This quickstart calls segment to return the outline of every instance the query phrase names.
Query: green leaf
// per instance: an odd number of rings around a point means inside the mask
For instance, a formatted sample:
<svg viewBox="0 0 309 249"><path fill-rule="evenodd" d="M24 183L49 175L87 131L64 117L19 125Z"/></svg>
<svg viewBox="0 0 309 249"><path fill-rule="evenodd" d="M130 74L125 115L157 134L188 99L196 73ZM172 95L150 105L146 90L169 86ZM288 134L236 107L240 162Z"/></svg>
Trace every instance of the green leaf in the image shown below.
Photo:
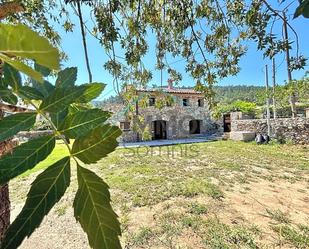
<svg viewBox="0 0 309 249"><path fill-rule="evenodd" d="M0 97L3 101L13 105L16 105L18 101L17 97L13 94L11 90L7 88L7 85L6 87L2 86L0 86Z"/></svg>
<svg viewBox="0 0 309 249"><path fill-rule="evenodd" d="M1 185L7 182L11 179L17 176L34 167L38 163L46 158L51 152L55 146L55 136L45 136L35 139L31 140L26 143L22 144L14 149L12 153L6 154L0 159L0 185Z"/></svg>
<svg viewBox="0 0 309 249"><path fill-rule="evenodd" d="M26 59L31 59L35 61L39 64L48 68L58 70L59 68L59 53L57 49L51 46L48 40L24 25L18 24L19 25L4 24L0 24L0 53L6 53L4 54L14 55Z"/></svg>
<svg viewBox="0 0 309 249"><path fill-rule="evenodd" d="M9 95L12 91L6 87L4 86L0 86L0 97Z"/></svg>
<svg viewBox="0 0 309 249"><path fill-rule="evenodd" d="M34 65L34 69L40 73L45 77L49 76L51 72L52 71L48 68L40 65L36 63Z"/></svg>
<svg viewBox="0 0 309 249"><path fill-rule="evenodd" d="M14 68L8 64L6 62L3 67L4 75L4 81L5 81L7 85L11 86L13 90L17 90L22 86L20 73Z"/></svg>
<svg viewBox="0 0 309 249"><path fill-rule="evenodd" d="M113 210L110 203L110 198L109 187L102 179L92 172L78 165L77 171L78 183L79 187L74 202L74 214L77 220L81 225L84 231L87 233L90 246L95 249L120 249L121 247L119 240L121 233L119 221L117 219L117 215Z"/></svg>
<svg viewBox="0 0 309 249"><path fill-rule="evenodd" d="M28 86L22 86L18 91L19 95L23 98L25 99L36 100L42 100L44 97L42 93L36 89L32 87Z"/></svg>
<svg viewBox="0 0 309 249"><path fill-rule="evenodd" d="M36 113L29 112L27 113L19 113L12 115L7 116L0 120L0 142L1 142L13 136L19 132L20 131L25 131L30 129L34 124L36 120Z"/></svg>
<svg viewBox="0 0 309 249"><path fill-rule="evenodd" d="M70 105L69 108L69 113L70 115L73 114L77 113L79 111L86 111L92 109L92 107L93 106L82 103L74 103Z"/></svg>
<svg viewBox="0 0 309 249"><path fill-rule="evenodd" d="M37 177L33 183L27 197L26 203L21 212L10 226L1 245L1 249L17 249L25 238L30 236L33 232L41 223L45 215L47 215L53 206L58 202L65 192L70 183L70 157L65 157L48 168Z"/></svg>
<svg viewBox="0 0 309 249"><path fill-rule="evenodd" d="M54 123L57 128L59 128L61 124L62 124L68 113L68 108L56 113L50 113L51 119L53 123Z"/></svg>
<svg viewBox="0 0 309 249"><path fill-rule="evenodd" d="M43 81L42 76L40 73L34 70L30 67L20 61L16 59L12 59L5 55L0 53L0 59L11 65L13 67L23 73L40 82L42 82Z"/></svg>
<svg viewBox="0 0 309 249"><path fill-rule="evenodd" d="M84 88L80 87L71 87L69 88L57 88L45 99L43 101L40 106L40 110L45 111L51 112L52 113L56 113L61 111L65 109L72 103L76 101L76 99L80 97L84 92Z"/></svg>
<svg viewBox="0 0 309 249"><path fill-rule="evenodd" d="M16 105L18 101L17 97L11 92L7 92L7 94L5 95L1 95L1 99L5 102L10 103L8 104Z"/></svg>
<svg viewBox="0 0 309 249"><path fill-rule="evenodd" d="M296 18L301 15L302 15L306 18L309 18L309 0L303 0L303 2L302 0L300 4L296 9L296 10L294 14L294 18Z"/></svg>
<svg viewBox="0 0 309 249"><path fill-rule="evenodd" d="M79 111L73 114L67 116L63 123L60 127L60 132L63 132L69 138L76 138L82 136L86 134L91 130L103 124L111 115L109 112L102 111L101 109L91 109L89 110L83 111Z"/></svg>
<svg viewBox="0 0 309 249"><path fill-rule="evenodd" d="M91 83L87 84L80 85L85 89L83 95L79 98L78 98L76 102L83 103L87 103L99 96L104 89L106 85L102 83Z"/></svg>
<svg viewBox="0 0 309 249"><path fill-rule="evenodd" d="M7 88L8 86L9 85L5 82L3 77L0 77L0 87Z"/></svg>
<svg viewBox="0 0 309 249"><path fill-rule="evenodd" d="M51 83L47 81L43 81L42 83L32 80L31 83L32 81L32 86L40 92L45 98L49 96L54 90L55 88Z"/></svg>
<svg viewBox="0 0 309 249"><path fill-rule="evenodd" d="M118 145L116 138L122 134L120 130L117 126L103 125L105 126L100 126L90 131L86 136L75 139L72 149L72 153L78 158L82 161L87 164L94 163L104 157L115 149Z"/></svg>
<svg viewBox="0 0 309 249"><path fill-rule="evenodd" d="M77 78L77 69L76 67L72 67L70 68L66 68L58 73L58 77L56 81L56 87L69 87L74 86L74 84Z"/></svg>

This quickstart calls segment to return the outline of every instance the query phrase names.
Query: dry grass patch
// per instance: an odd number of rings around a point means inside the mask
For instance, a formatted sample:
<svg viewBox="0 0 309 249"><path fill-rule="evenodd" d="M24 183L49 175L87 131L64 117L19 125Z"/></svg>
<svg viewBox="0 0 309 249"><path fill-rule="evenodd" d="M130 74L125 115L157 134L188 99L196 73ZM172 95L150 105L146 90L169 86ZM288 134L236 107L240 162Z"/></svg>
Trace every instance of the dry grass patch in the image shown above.
<svg viewBox="0 0 309 249"><path fill-rule="evenodd" d="M246 143L226 141L220 141L190 145L167 146L158 148L119 149L95 165L89 166L104 178L111 188L114 207L120 217L123 232L122 241L124 248L160 248L164 249L185 248L309 248L309 148L305 146L279 145L259 146L252 143ZM76 186L73 182L67 192L68 195L57 204L40 228L23 244L22 249L43 248L69 248L88 249L86 238L72 216L73 193ZM13 217L17 214L28 190L29 184L46 164L44 164L25 175L11 182L11 195L13 202ZM54 157L61 156L59 146Z"/></svg>

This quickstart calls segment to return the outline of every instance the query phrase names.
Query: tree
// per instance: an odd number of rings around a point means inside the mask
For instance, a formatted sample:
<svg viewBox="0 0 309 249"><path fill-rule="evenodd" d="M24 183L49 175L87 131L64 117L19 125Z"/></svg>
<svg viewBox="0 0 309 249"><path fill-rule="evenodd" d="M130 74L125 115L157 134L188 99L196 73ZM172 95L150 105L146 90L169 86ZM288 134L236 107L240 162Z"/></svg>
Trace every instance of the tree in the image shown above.
<svg viewBox="0 0 309 249"><path fill-rule="evenodd" d="M10 223L10 205L9 190L9 186L7 183L3 183L5 184L0 185L0 241L2 241L2 239ZM14 147L18 145L18 140L14 139L7 139L7 140L0 142L0 157L6 154L11 152ZM5 111L14 112L25 112L25 108L17 107L13 105L9 105L2 103L0 103L0 120L4 117ZM2 71L0 67L1 76L2 75Z"/></svg>
<svg viewBox="0 0 309 249"><path fill-rule="evenodd" d="M5 233L5 232L9 226L10 222L10 205L9 192L9 188L7 183L0 185L0 240L1 242L3 237ZM8 140L0 143L0 156L10 152L15 144L12 140Z"/></svg>
<svg viewBox="0 0 309 249"><path fill-rule="evenodd" d="M103 66L114 76L114 88L119 93L128 84L132 84L138 87L146 86L152 78L152 70L143 61L144 56L151 50L155 50L156 70L164 70L169 74L169 78L175 81L179 80L181 75L173 67L173 60L181 60L185 62L185 71L191 75L199 89L204 91L210 101L214 95L213 86L224 77L235 75L239 72L239 60L246 52L246 41L250 39L255 40L259 49L264 51L265 56L272 57L284 51L287 43L283 38L273 32L275 24L282 25L283 21L282 11L286 11L292 1L281 2L280 9L264 0L210 1L206 0L200 1L187 0L167 1L132 0L132 1L108 0L104 1L83 1L83 5L91 9L91 19L95 21L92 27L81 20L81 27L91 35L98 39L109 59ZM63 25L69 32L74 26L70 21L68 7L78 8L74 13L81 17L81 11L78 11L80 0L65 0L66 5L57 1L49 1L50 5L42 1L33 7L30 0L25 0L25 6L28 16L23 13L16 14L13 18L18 18L25 21L46 33L45 23L48 19L45 12L48 7L60 16L51 15L59 23L64 16ZM295 65L294 69L300 68L304 66L305 61L296 47L296 53L291 60L291 64ZM303 7L308 1L302 1L296 13L302 13L307 9ZM40 22L29 18L35 11L40 18ZM147 39L155 40L155 47L150 46ZM293 28L288 21L288 29L294 33ZM295 35L297 48L299 43L297 33ZM51 39L59 43L54 34ZM50 33L54 33L51 26Z"/></svg>
<svg viewBox="0 0 309 249"><path fill-rule="evenodd" d="M53 130L53 134L34 139L20 145L13 149L11 153L2 156L0 160L0 185L4 184L13 178L32 168L50 154L55 146L56 137L62 139L66 145L70 156L65 156L50 166L35 179L30 188L24 208L9 227L1 243L0 249L16 248L20 245L24 238L31 235L51 209L59 200L65 192L70 183L71 163L77 167L78 189L74 202L74 215L88 236L90 247L95 248L121 248L119 241L120 229L117 217L110 204L110 196L107 184L85 166L94 163L114 150L118 144L116 139L121 133L119 128L104 123L110 117L110 113L95 108L91 109L87 103L98 96L103 90L106 84L100 83L92 83L76 86L77 68L67 68L59 72L57 79L54 85L43 79L50 74L50 69L59 70L59 52L49 44L47 40L23 25L16 25L0 24L0 57L3 62L3 75L0 79L1 87L1 99L16 104L15 100L19 99L31 106L31 110L24 113L19 113L4 117L0 122L0 142L9 139L20 131L32 129L37 115L41 115L49 123ZM20 74L16 68L32 78L30 85L23 85ZM67 138L75 140L71 147L67 142ZM34 62L34 69L24 62Z"/></svg>
<svg viewBox="0 0 309 249"><path fill-rule="evenodd" d="M239 101L239 100L227 105L218 104L214 109L212 115L214 118L218 119L222 118L222 115L226 113L238 111L242 112L245 114L253 115L254 116L257 112L257 107L256 103L244 101Z"/></svg>

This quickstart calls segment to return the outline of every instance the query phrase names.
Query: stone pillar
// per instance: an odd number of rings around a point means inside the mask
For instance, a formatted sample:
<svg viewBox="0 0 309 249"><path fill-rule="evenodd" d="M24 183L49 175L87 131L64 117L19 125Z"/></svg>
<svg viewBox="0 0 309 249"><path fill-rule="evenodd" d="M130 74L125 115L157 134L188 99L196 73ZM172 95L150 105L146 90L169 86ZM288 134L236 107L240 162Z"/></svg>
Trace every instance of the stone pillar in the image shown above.
<svg viewBox="0 0 309 249"><path fill-rule="evenodd" d="M305 110L305 114L306 118L309 118L309 108L306 108Z"/></svg>
<svg viewBox="0 0 309 249"><path fill-rule="evenodd" d="M244 119L241 117L243 117L243 113L241 112L232 112L231 111L230 116L231 121L238 120Z"/></svg>

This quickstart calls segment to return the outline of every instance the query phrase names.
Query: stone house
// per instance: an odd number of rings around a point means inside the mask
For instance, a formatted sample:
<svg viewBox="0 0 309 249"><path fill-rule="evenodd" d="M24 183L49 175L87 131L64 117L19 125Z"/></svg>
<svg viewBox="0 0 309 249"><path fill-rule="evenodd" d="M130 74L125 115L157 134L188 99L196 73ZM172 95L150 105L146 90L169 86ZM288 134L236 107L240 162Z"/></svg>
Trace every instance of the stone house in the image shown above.
<svg viewBox="0 0 309 249"><path fill-rule="evenodd" d="M127 111L127 107L121 104L115 104L104 106L104 109L114 113L110 120L112 124L117 125L122 129L123 133L119 141L126 142L132 142L144 140L174 139L198 137L209 135L216 132L218 127L215 122L211 120L210 110L202 92L187 88L174 88L171 84L167 87L144 89L140 89L136 90L136 95L148 102L146 106L142 107L140 100L136 102L135 110L141 118L142 116L143 122L138 123L138 130L133 120L129 118ZM156 105L157 102L161 101L160 96L163 94L173 100L171 103L165 103L160 109ZM145 136L145 131L148 131L148 136Z"/></svg>

